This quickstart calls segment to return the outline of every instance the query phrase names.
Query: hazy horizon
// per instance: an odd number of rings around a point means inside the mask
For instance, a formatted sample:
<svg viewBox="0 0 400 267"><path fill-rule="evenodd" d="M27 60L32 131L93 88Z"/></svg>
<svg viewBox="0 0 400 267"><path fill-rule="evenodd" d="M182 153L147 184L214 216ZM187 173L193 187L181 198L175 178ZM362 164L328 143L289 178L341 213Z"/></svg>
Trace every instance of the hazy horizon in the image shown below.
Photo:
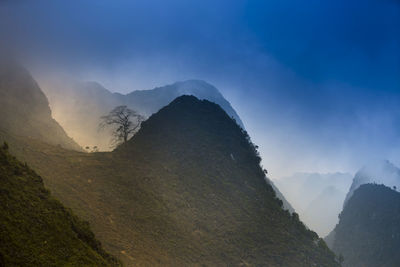
<svg viewBox="0 0 400 267"><path fill-rule="evenodd" d="M97 81L113 92L126 93L135 90L149 89L187 79L202 79L217 87L241 117L254 143L259 144L264 166L275 179L297 172L347 172L354 173L368 161L375 159L388 159L399 166L400 161L400 112L398 108L400 101L400 4L396 1L367 1L360 5L357 1L311 2L294 1L289 5L277 2L249 1L204 1L198 3L175 0L167 3L163 1L83 1L73 4L60 1L5 1L0 4L1 25L0 31L5 49L13 51L29 69L40 84L50 77L65 75L74 79Z"/></svg>

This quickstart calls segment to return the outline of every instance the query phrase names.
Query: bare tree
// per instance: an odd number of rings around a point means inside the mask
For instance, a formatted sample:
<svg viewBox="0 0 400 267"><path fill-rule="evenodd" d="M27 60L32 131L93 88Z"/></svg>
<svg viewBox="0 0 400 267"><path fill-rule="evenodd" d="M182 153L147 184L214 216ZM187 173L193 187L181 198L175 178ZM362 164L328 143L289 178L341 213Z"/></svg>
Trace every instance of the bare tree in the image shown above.
<svg viewBox="0 0 400 267"><path fill-rule="evenodd" d="M108 127L112 127L112 133L113 137L112 141L113 145L118 145L127 141L139 128L141 123L144 119L144 117L135 111L130 109L126 106L117 106L108 114L101 117L101 121L99 125L99 130L103 130Z"/></svg>

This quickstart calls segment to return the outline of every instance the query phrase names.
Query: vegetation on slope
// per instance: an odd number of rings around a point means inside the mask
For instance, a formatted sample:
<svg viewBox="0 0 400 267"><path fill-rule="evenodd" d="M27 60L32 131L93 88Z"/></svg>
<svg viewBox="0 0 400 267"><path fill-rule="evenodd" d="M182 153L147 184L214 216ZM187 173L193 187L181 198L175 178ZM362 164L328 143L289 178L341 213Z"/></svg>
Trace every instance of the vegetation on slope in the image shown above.
<svg viewBox="0 0 400 267"><path fill-rule="evenodd" d="M43 185L42 179L25 164L21 163L8 153L6 143L0 150L0 266L120 266L119 262L103 250L91 231L87 222L82 221L75 216L59 202L53 198Z"/></svg>
<svg viewBox="0 0 400 267"><path fill-rule="evenodd" d="M346 204L344 209L341 214L339 223L335 229L335 238L333 244L333 250L344 257L344 266L353 267L372 267L381 266L383 267L400 266L400 256L399 252L400 244L400 193L383 185L371 184L364 184L354 191L353 195Z"/></svg>
<svg viewBox="0 0 400 267"><path fill-rule="evenodd" d="M259 165L260 159L254 146L247 135L218 105L192 97L184 96L177 99L144 122L141 129L132 139L112 153L79 153L36 142L22 144L23 140L11 139L15 144L21 144L14 151L36 169L43 177L46 185L64 203L73 209L77 214L90 222L96 235L102 242L106 249L123 260L128 266L139 265L256 265L279 266L338 266L332 253L314 232L307 230L296 214L292 216L281 208L282 202L276 198L271 186L265 182L265 175Z"/></svg>

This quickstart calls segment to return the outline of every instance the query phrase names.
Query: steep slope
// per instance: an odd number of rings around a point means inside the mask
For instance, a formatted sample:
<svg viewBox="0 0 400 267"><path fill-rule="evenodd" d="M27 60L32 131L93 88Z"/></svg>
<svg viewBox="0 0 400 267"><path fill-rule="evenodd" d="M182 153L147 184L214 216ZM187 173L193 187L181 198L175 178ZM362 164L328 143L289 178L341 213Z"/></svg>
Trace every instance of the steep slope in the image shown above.
<svg viewBox="0 0 400 267"><path fill-rule="evenodd" d="M335 229L335 239L333 243L333 250L338 254L344 255L344 267L372 267L381 266L383 267L400 266L400 193L382 185L370 184L364 184L359 187L350 198L341 214L339 223Z"/></svg>
<svg viewBox="0 0 400 267"><path fill-rule="evenodd" d="M291 213L295 212L295 210L292 206L286 199L284 196L272 181L272 180L267 177L265 177L267 183L269 183L272 187L275 192L277 198L278 198L282 201L283 205L283 208Z"/></svg>
<svg viewBox="0 0 400 267"><path fill-rule="evenodd" d="M38 139L50 144L59 145L68 149L80 150L81 148L70 138L66 134L59 124L51 117L51 111L46 97L28 71L14 62L9 60L0 62L0 131L10 134Z"/></svg>
<svg viewBox="0 0 400 267"><path fill-rule="evenodd" d="M190 255L201 261L223 263L230 265L248 264L252 265L265 264L270 266L335 265L333 257L318 239L316 234L307 230L295 215L291 216L282 209L282 202L277 199L271 186L265 183L264 174L259 165L260 160L246 133L217 105L207 101L201 101L189 95L178 98L154 115L142 125L140 132L127 144L116 151L121 157L133 157L139 165L146 166L151 158L151 167L136 171L139 177L147 177L149 183L157 184L157 193L166 207L164 211L173 222L180 222L177 228L172 233L177 230L188 240L196 240L195 249L201 255ZM178 246L171 251L171 243L165 243L165 234L153 236L171 252L183 255L189 253Z"/></svg>
<svg viewBox="0 0 400 267"><path fill-rule="evenodd" d="M246 133L217 105L207 101L201 101L194 97L185 96L178 98L148 119L137 134L126 144L112 152L100 153L79 153L41 144L39 152L36 148L39 144L28 143L29 149L22 147L14 150L38 171L54 194L78 214L90 222L96 235L110 252L122 259L127 266L142 265L163 265L176 266L199 265L233 265L300 266L338 266L332 253L314 232L307 230L296 214L292 215L282 209L282 202L276 198L272 187L265 182L265 176L259 165L260 160Z"/></svg>
<svg viewBox="0 0 400 267"><path fill-rule="evenodd" d="M89 228L87 223L80 220L60 203L52 197L44 187L41 178L25 164L21 163L9 154L6 145L0 148L0 266L119 266L118 261L104 251Z"/></svg>
<svg viewBox="0 0 400 267"><path fill-rule="evenodd" d="M350 199L353 193L360 185L368 183L372 183L383 184L389 187L395 186L400 188L400 169L393 164L387 160L380 160L382 161L373 162L368 164L359 170L354 177L352 184L348 193L347 192L345 203Z"/></svg>
<svg viewBox="0 0 400 267"><path fill-rule="evenodd" d="M95 82L72 82L66 79L61 81L43 81L43 87L45 92L49 99L52 110L55 118L72 137L83 147L90 146L90 147L97 146L103 151L108 151L111 149L110 144L110 133L106 132L98 132L98 126L100 117L106 114L118 105L125 105L147 117L154 113L177 97L184 94L193 95L201 99L206 99L218 104L243 127L241 120L229 103L215 87L203 81L195 80L190 80L148 90L135 91L125 95L110 92L99 84Z"/></svg>

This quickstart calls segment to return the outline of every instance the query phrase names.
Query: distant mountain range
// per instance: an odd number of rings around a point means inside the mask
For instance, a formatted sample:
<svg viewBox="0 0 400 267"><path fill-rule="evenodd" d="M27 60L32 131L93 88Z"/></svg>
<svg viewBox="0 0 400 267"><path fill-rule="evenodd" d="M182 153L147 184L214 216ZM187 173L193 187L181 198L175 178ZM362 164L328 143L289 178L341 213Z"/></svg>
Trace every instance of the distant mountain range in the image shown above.
<svg viewBox="0 0 400 267"><path fill-rule="evenodd" d="M112 93L97 82L72 82L69 80L58 81L48 82L42 85L44 91L49 99L54 118L58 121L71 137L72 137L83 147L89 146L90 147L96 146L103 151L108 151L112 149L110 145L110 132L98 132L98 125L100 121L100 117L108 113L115 107L121 105L125 105L147 117L156 112L161 108L169 103L177 97L183 95L193 95L201 99L206 99L218 104L243 128L243 123L235 111L230 104L215 87L201 80L190 80L148 90L144 90L134 91L125 95L117 93Z"/></svg>
<svg viewBox="0 0 400 267"><path fill-rule="evenodd" d="M340 220L334 231L334 236L331 235L330 245L337 255L341 255L344 258L343 267L374 267L378 266L387 267L391 267L400 266L400 193L390 188L383 185L373 184L362 184L353 191L346 204L340 216Z"/></svg>
<svg viewBox="0 0 400 267"><path fill-rule="evenodd" d="M291 176L274 180L274 182L285 197L309 228L315 231L322 236L327 235L335 226L338 221L338 214L341 212L346 193L349 189L353 177L347 173L329 173L325 174L317 173L296 173Z"/></svg>

